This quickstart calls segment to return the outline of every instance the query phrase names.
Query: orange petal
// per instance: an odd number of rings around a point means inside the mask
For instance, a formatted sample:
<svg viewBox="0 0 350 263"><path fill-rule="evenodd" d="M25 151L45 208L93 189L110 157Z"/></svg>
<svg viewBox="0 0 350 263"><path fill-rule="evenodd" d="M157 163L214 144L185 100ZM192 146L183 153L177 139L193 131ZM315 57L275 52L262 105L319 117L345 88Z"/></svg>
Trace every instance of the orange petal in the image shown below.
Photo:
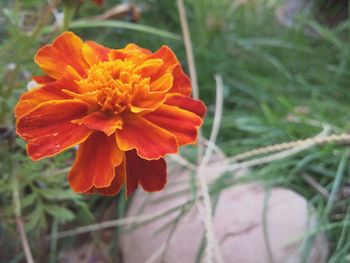
<svg viewBox="0 0 350 263"><path fill-rule="evenodd" d="M133 149L136 149L138 155L142 158L149 160L158 159L166 154L171 153L176 153L178 147L176 139L172 134L165 130L155 125L141 117L131 113L122 115L123 123L123 129L116 131L116 137L117 143L121 150L126 151Z"/></svg>
<svg viewBox="0 0 350 263"><path fill-rule="evenodd" d="M123 153L118 148L115 141L114 136L107 136L101 132L93 132L90 136L84 143L79 146L75 162L69 174L68 179L72 188L75 192L82 193L89 191L92 187L99 188L103 188L110 187L115 176L115 168L120 165L123 159Z"/></svg>
<svg viewBox="0 0 350 263"><path fill-rule="evenodd" d="M64 89L63 88L62 92L72 97L73 98L83 101L88 104L93 108L94 108L98 109L97 100L97 91L87 92L79 94L81 93L79 93Z"/></svg>
<svg viewBox="0 0 350 263"><path fill-rule="evenodd" d="M120 129L122 126L122 122L121 117L117 115L113 116L109 116L101 112L94 112L83 118L82 119L73 121L75 123L84 124L87 128L104 132L107 136L108 136L114 133L116 129Z"/></svg>
<svg viewBox="0 0 350 263"><path fill-rule="evenodd" d="M178 63L176 56L170 48L166 46L163 46L147 58L149 59L147 60L154 59L162 59L164 63L163 65L163 69L168 72L171 72Z"/></svg>
<svg viewBox="0 0 350 263"><path fill-rule="evenodd" d="M171 73L167 73L163 75L158 79L154 80L150 85L150 90L153 92L158 92L156 91L162 92L166 92L170 90L173 86L173 77Z"/></svg>
<svg viewBox="0 0 350 263"><path fill-rule="evenodd" d="M43 76L33 76L32 79L39 84L41 84L45 85L50 83L56 80L46 75Z"/></svg>
<svg viewBox="0 0 350 263"><path fill-rule="evenodd" d="M123 49L113 50L108 54L108 57L110 61L117 60L124 60L126 59L131 61L134 62L135 65L138 65L142 63L147 59L148 55L148 54L138 49L128 48L127 48L129 45L127 47Z"/></svg>
<svg viewBox="0 0 350 263"><path fill-rule="evenodd" d="M189 78L184 72L180 64L178 64L174 69L172 73L173 75L174 80L173 81L173 86L169 91L169 93L179 93L186 96L190 96L192 91L191 82Z"/></svg>
<svg viewBox="0 0 350 263"><path fill-rule="evenodd" d="M163 158L156 160L145 160L141 158L137 155L135 151L129 151L125 153L126 160L127 174L127 182L129 181L133 183L129 184L129 189L127 186L127 197L131 195L135 191L137 187L137 182L139 182L145 191L152 192L161 190L165 187L167 180L166 164Z"/></svg>
<svg viewBox="0 0 350 263"><path fill-rule="evenodd" d="M94 194L98 194L108 196L113 196L119 193L123 184L125 180L126 173L125 168L125 162L121 162L123 163L121 164L115 168L115 176L111 183L111 185L107 187L99 188L93 187L88 191L85 193Z"/></svg>
<svg viewBox="0 0 350 263"><path fill-rule="evenodd" d="M27 152L29 157L33 160L39 160L44 158L53 156L73 146L81 143L87 139L91 132L90 130L83 126L75 124L69 123L65 123L60 126L53 135L51 134L42 136L35 139L29 141L27 145Z"/></svg>
<svg viewBox="0 0 350 263"><path fill-rule="evenodd" d="M65 100L61 100L59 101L53 101L45 102L41 104L28 113L19 118L16 125L17 129L17 134L28 141L27 150L28 154L31 159L36 160L55 155L85 140L90 135L90 130L83 126L71 123L73 119L80 118L86 114L87 110L86 104L77 101Z"/></svg>
<svg viewBox="0 0 350 263"><path fill-rule="evenodd" d="M123 49L128 50L137 50L147 55L151 54L152 52L149 50L141 47L135 44L131 43L129 44Z"/></svg>
<svg viewBox="0 0 350 263"><path fill-rule="evenodd" d="M74 126L78 125L70 123L72 120L79 119L86 115L88 110L88 106L82 102L70 100L54 100L42 103L28 113L24 115L17 120L16 126L17 130L17 134L26 140L30 140L49 135L53 137L53 138L57 136L57 132L61 130L62 126L67 126L65 125Z"/></svg>
<svg viewBox="0 0 350 263"><path fill-rule="evenodd" d="M197 138L197 131L198 127L202 124L202 119L194 113L184 110L174 106L165 105L161 105L157 110L143 116L143 117L159 127L161 127L175 135L180 146L181 145L195 143Z"/></svg>
<svg viewBox="0 0 350 263"><path fill-rule="evenodd" d="M96 43L92 41L86 41L83 46L82 49L83 54L85 59L90 66L97 63L101 61L108 61L108 53L112 50L108 48Z"/></svg>
<svg viewBox="0 0 350 263"><path fill-rule="evenodd" d="M153 82L158 79L163 75L167 73L172 73L173 79L173 83L172 88L168 91L171 93L179 93L188 96L191 94L191 84L190 80L187 75L183 72L182 68L177 59L176 56L170 48L166 46L162 46L160 49L147 58L149 59L153 59L157 58L162 59L164 63L162 67L157 71L158 72L151 77Z"/></svg>
<svg viewBox="0 0 350 263"><path fill-rule="evenodd" d="M81 76L84 76L86 71L89 67L84 58L82 51L83 43L81 39L72 32L64 32L54 40L52 44L46 45L40 49L37 53L35 57L35 61L48 76L56 79L60 78L68 65L72 66Z"/></svg>
<svg viewBox="0 0 350 263"><path fill-rule="evenodd" d="M138 186L139 182L139 174L137 170L135 171L133 160L134 159L136 158L137 154L135 150L130 151L124 153L125 159L124 163L125 163L126 172L125 183L126 195L127 199L132 193L134 193Z"/></svg>
<svg viewBox="0 0 350 263"><path fill-rule="evenodd" d="M143 77L147 77L152 75L155 74L164 63L162 59L148 59L134 69L135 73L142 75Z"/></svg>
<svg viewBox="0 0 350 263"><path fill-rule="evenodd" d="M148 88L143 87L139 87L135 84L135 93L134 93L131 101L130 110L135 113L152 110L156 109L159 105L163 104L166 98L165 94L161 92L149 92Z"/></svg>
<svg viewBox="0 0 350 263"><path fill-rule="evenodd" d="M206 107L203 102L193 99L192 98L174 94L168 96L166 100L165 104L179 107L180 108L194 113L200 117L202 118L205 115L206 111Z"/></svg>
<svg viewBox="0 0 350 263"><path fill-rule="evenodd" d="M55 100L66 100L72 98L72 97L63 92L62 93L62 89L69 89L72 91L78 91L79 87L73 80L62 78L62 79L55 81L43 86L29 91L23 94L20 99L15 108L15 115L17 119L34 108L41 103L48 101Z"/></svg>

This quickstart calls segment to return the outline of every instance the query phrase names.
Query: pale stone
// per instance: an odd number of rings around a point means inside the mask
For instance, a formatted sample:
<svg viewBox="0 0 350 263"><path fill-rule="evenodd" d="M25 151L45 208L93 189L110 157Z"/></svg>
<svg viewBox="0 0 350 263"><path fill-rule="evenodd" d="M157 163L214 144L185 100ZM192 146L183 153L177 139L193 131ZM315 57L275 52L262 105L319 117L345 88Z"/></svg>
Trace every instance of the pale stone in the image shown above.
<svg viewBox="0 0 350 263"><path fill-rule="evenodd" d="M266 192L262 186L256 184L240 185L230 187L222 192L215 211L214 222L214 230L224 262L253 263L300 263L300 251L305 233L315 224L315 219L310 217L310 210L305 199L293 191L281 188L271 189L268 198L266 217L266 226L267 238L264 234L263 214ZM145 262L165 244L171 230L171 226L158 231L178 215L180 211L176 211L150 223L139 226L132 231L127 227L127 232L121 237L121 249L124 263L137 263ZM195 262L196 257L204 234L204 227L201 215L198 211L198 207L194 205L186 215L181 218L170 240L169 245L162 257L158 257L155 262ZM127 214L128 217L159 212L183 203L191 197L190 193L178 195L169 199L169 194L185 186L169 184L168 188L162 192L149 194L139 190L135 195ZM326 262L328 247L325 236L321 234L316 237L307 262L312 263L321 263ZM170 181L173 182L172 178L185 178L190 175L186 171L180 175L171 170ZM266 241L267 239L273 259L269 256Z"/></svg>

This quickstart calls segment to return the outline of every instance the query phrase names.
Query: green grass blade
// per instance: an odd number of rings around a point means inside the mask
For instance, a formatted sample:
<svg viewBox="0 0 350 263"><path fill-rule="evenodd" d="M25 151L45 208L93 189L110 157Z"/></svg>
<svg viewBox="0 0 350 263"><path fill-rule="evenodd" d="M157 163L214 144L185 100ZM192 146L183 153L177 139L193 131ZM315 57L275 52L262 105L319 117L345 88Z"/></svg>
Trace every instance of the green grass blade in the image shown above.
<svg viewBox="0 0 350 263"><path fill-rule="evenodd" d="M137 24L123 21L107 20L100 21L86 20L80 20L76 21L72 21L69 27L70 29L91 28L107 27L114 28L125 29L132 30L140 32L145 33L156 35L162 37L171 39L176 40L181 40L181 36L177 34L163 30L153 27L140 24Z"/></svg>

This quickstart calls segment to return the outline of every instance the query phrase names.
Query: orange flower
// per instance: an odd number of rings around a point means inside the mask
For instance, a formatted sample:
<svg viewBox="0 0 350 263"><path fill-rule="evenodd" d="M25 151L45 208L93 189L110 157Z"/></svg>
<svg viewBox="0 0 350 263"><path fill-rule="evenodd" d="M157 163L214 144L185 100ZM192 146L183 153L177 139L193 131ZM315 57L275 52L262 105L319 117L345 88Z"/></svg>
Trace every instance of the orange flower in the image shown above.
<svg viewBox="0 0 350 263"><path fill-rule="evenodd" d="M145 191L158 191L164 188L166 181L166 164L163 158L168 154L177 152L180 145L192 144L196 142L198 128L207 109L202 102L190 98L191 88L190 82L173 52L166 45L153 53L134 44L130 44L122 49L110 49L91 41L84 42L72 32L66 32L56 38L52 44L42 47L35 56L35 61L47 75L32 78L38 83L38 87L22 95L15 109L17 134L27 141L27 152L32 161L55 155L80 143L74 164L68 177L72 189L79 193L99 193L105 195L116 195L125 183L127 196L134 192L140 182Z"/></svg>

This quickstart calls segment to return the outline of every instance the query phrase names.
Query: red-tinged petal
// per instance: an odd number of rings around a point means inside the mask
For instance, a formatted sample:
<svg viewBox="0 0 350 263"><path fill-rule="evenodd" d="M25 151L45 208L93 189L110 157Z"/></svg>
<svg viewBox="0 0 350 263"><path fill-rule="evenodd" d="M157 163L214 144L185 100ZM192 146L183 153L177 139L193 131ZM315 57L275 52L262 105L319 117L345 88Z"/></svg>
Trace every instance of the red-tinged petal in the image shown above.
<svg viewBox="0 0 350 263"><path fill-rule="evenodd" d="M48 84L56 80L46 75L43 76L33 76L32 78L36 83L44 85Z"/></svg>
<svg viewBox="0 0 350 263"><path fill-rule="evenodd" d="M202 118L205 115L206 111L206 107L203 102L198 100L192 99L192 98L174 94L167 97L165 104L179 107L180 108L194 113L200 117Z"/></svg>
<svg viewBox="0 0 350 263"><path fill-rule="evenodd" d="M101 61L108 61L108 53L112 50L108 48L96 43L92 41L86 41L83 46L82 51L85 59L90 66L95 64Z"/></svg>
<svg viewBox="0 0 350 263"><path fill-rule="evenodd" d="M178 147L176 139L172 134L165 130L155 125L141 117L134 114L125 114L122 116L123 122L123 129L116 132L116 137L117 143L121 150L126 151L133 149L136 149L138 155L142 158L149 160L158 159L169 153L176 153Z"/></svg>
<svg viewBox="0 0 350 263"><path fill-rule="evenodd" d="M72 120L79 119L86 115L88 110L88 106L83 102L68 100L55 100L42 103L28 113L24 115L18 119L16 124L17 130L17 134L26 140L30 140L49 135L56 137L58 132L62 129L63 126L70 124Z"/></svg>
<svg viewBox="0 0 350 263"><path fill-rule="evenodd" d="M103 188L111 186L112 182L116 175L115 172L115 168L123 162L123 153L118 148L115 141L114 136L107 136L101 132L93 132L90 136L84 143L80 145L77 154L77 156L72 169L69 174L68 179L72 188L75 192L82 193L86 192L93 187L98 188Z"/></svg>
<svg viewBox="0 0 350 263"><path fill-rule="evenodd" d="M133 165L134 165L132 161L133 161L135 154L137 157L136 151L132 150L133 151L128 151L124 153L124 163L126 171L125 184L126 193L125 193L127 198L132 194L133 194L138 187L139 181L139 174Z"/></svg>
<svg viewBox="0 0 350 263"><path fill-rule="evenodd" d="M131 43L127 45L126 46L124 49L129 50L137 50L147 55L151 54L153 53L149 50L141 47L133 43Z"/></svg>
<svg viewBox="0 0 350 263"><path fill-rule="evenodd" d="M156 160L145 160L139 157L135 151L129 151L125 153L127 172L127 183L129 179L132 183L130 189L127 188L127 197L131 195L133 191L135 191L137 187L137 182L139 182L145 191L151 192L160 191L165 187L167 180L166 164L163 158Z"/></svg>
<svg viewBox="0 0 350 263"><path fill-rule="evenodd" d="M68 95L61 90L66 89L77 92L79 86L73 80L62 78L62 79L55 81L43 86L29 91L25 93L21 96L19 101L16 106L15 110L15 114L16 118L18 118L30 111L40 104L44 102L55 100L65 100L73 98L69 95Z"/></svg>
<svg viewBox="0 0 350 263"><path fill-rule="evenodd" d="M155 92L168 92L173 86L173 77L171 73L167 73L163 75L158 79L154 80L150 85L150 91Z"/></svg>
<svg viewBox="0 0 350 263"><path fill-rule="evenodd" d="M165 101L166 97L164 93L160 92L149 92L149 90L141 86L135 85L135 93L134 93L131 101L130 110L135 113L139 113L145 111L153 110L155 109Z"/></svg>
<svg viewBox="0 0 350 263"><path fill-rule="evenodd" d="M143 116L143 117L159 127L161 127L175 135L180 146L181 145L195 143L197 139L197 131L198 127L202 124L202 119L194 113L181 109L175 106L162 105L156 110Z"/></svg>
<svg viewBox="0 0 350 263"><path fill-rule="evenodd" d="M126 59L130 61L134 62L135 65L139 65L145 61L148 56L148 54L147 54L142 51L138 49L128 48L123 48L125 49L112 50L108 55L109 61L120 60L124 60Z"/></svg>
<svg viewBox="0 0 350 263"><path fill-rule="evenodd" d="M84 58L82 51L83 43L81 39L72 32L65 32L54 40L52 44L46 45L39 50L35 57L36 62L48 76L57 79L61 77L65 70L68 65L72 66L81 76L84 76L86 71L89 67Z"/></svg>
<svg viewBox="0 0 350 263"><path fill-rule="evenodd" d="M148 59L162 59L164 63L163 66L164 69L171 72L178 63L176 56L170 48L166 46L162 46L161 48L148 57Z"/></svg>
<svg viewBox="0 0 350 263"><path fill-rule="evenodd" d="M110 116L102 112L94 112L83 118L82 119L73 121L75 123L84 124L87 128L100 131L105 133L108 136L114 133L116 129L118 129L122 128L122 122L121 117L117 115L113 116Z"/></svg>
<svg viewBox="0 0 350 263"><path fill-rule="evenodd" d="M135 44L128 44L125 48L116 50L112 50L108 55L108 57L110 61L117 60L122 60L127 59L134 62L136 64L134 65L139 65L143 63L147 58L152 53L148 50L140 47Z"/></svg>
<svg viewBox="0 0 350 263"><path fill-rule="evenodd" d="M159 59L148 59L134 69L135 73L142 75L143 77L147 77L152 75L155 74L164 63L163 60Z"/></svg>
<svg viewBox="0 0 350 263"><path fill-rule="evenodd" d="M124 184L126 175L125 166L125 162L123 162L123 163L116 167L115 170L115 176L111 183L111 185L107 187L99 188L93 187L88 191L85 193L92 194L98 194L108 196L113 196L119 193L123 184Z"/></svg>
<svg viewBox="0 0 350 263"><path fill-rule="evenodd" d="M29 157L33 160L39 160L44 158L53 156L75 145L79 144L83 142L88 138L91 133L91 131L84 126L79 125L70 123L66 123L58 128L54 134L44 135L35 139L29 141L27 145L27 152Z"/></svg>
<svg viewBox="0 0 350 263"><path fill-rule="evenodd" d="M186 96L190 96L192 91L191 82L189 78L184 72L180 64L178 64L174 69L172 73L173 75L174 80L173 81L173 86L169 91L169 93L178 93Z"/></svg>

